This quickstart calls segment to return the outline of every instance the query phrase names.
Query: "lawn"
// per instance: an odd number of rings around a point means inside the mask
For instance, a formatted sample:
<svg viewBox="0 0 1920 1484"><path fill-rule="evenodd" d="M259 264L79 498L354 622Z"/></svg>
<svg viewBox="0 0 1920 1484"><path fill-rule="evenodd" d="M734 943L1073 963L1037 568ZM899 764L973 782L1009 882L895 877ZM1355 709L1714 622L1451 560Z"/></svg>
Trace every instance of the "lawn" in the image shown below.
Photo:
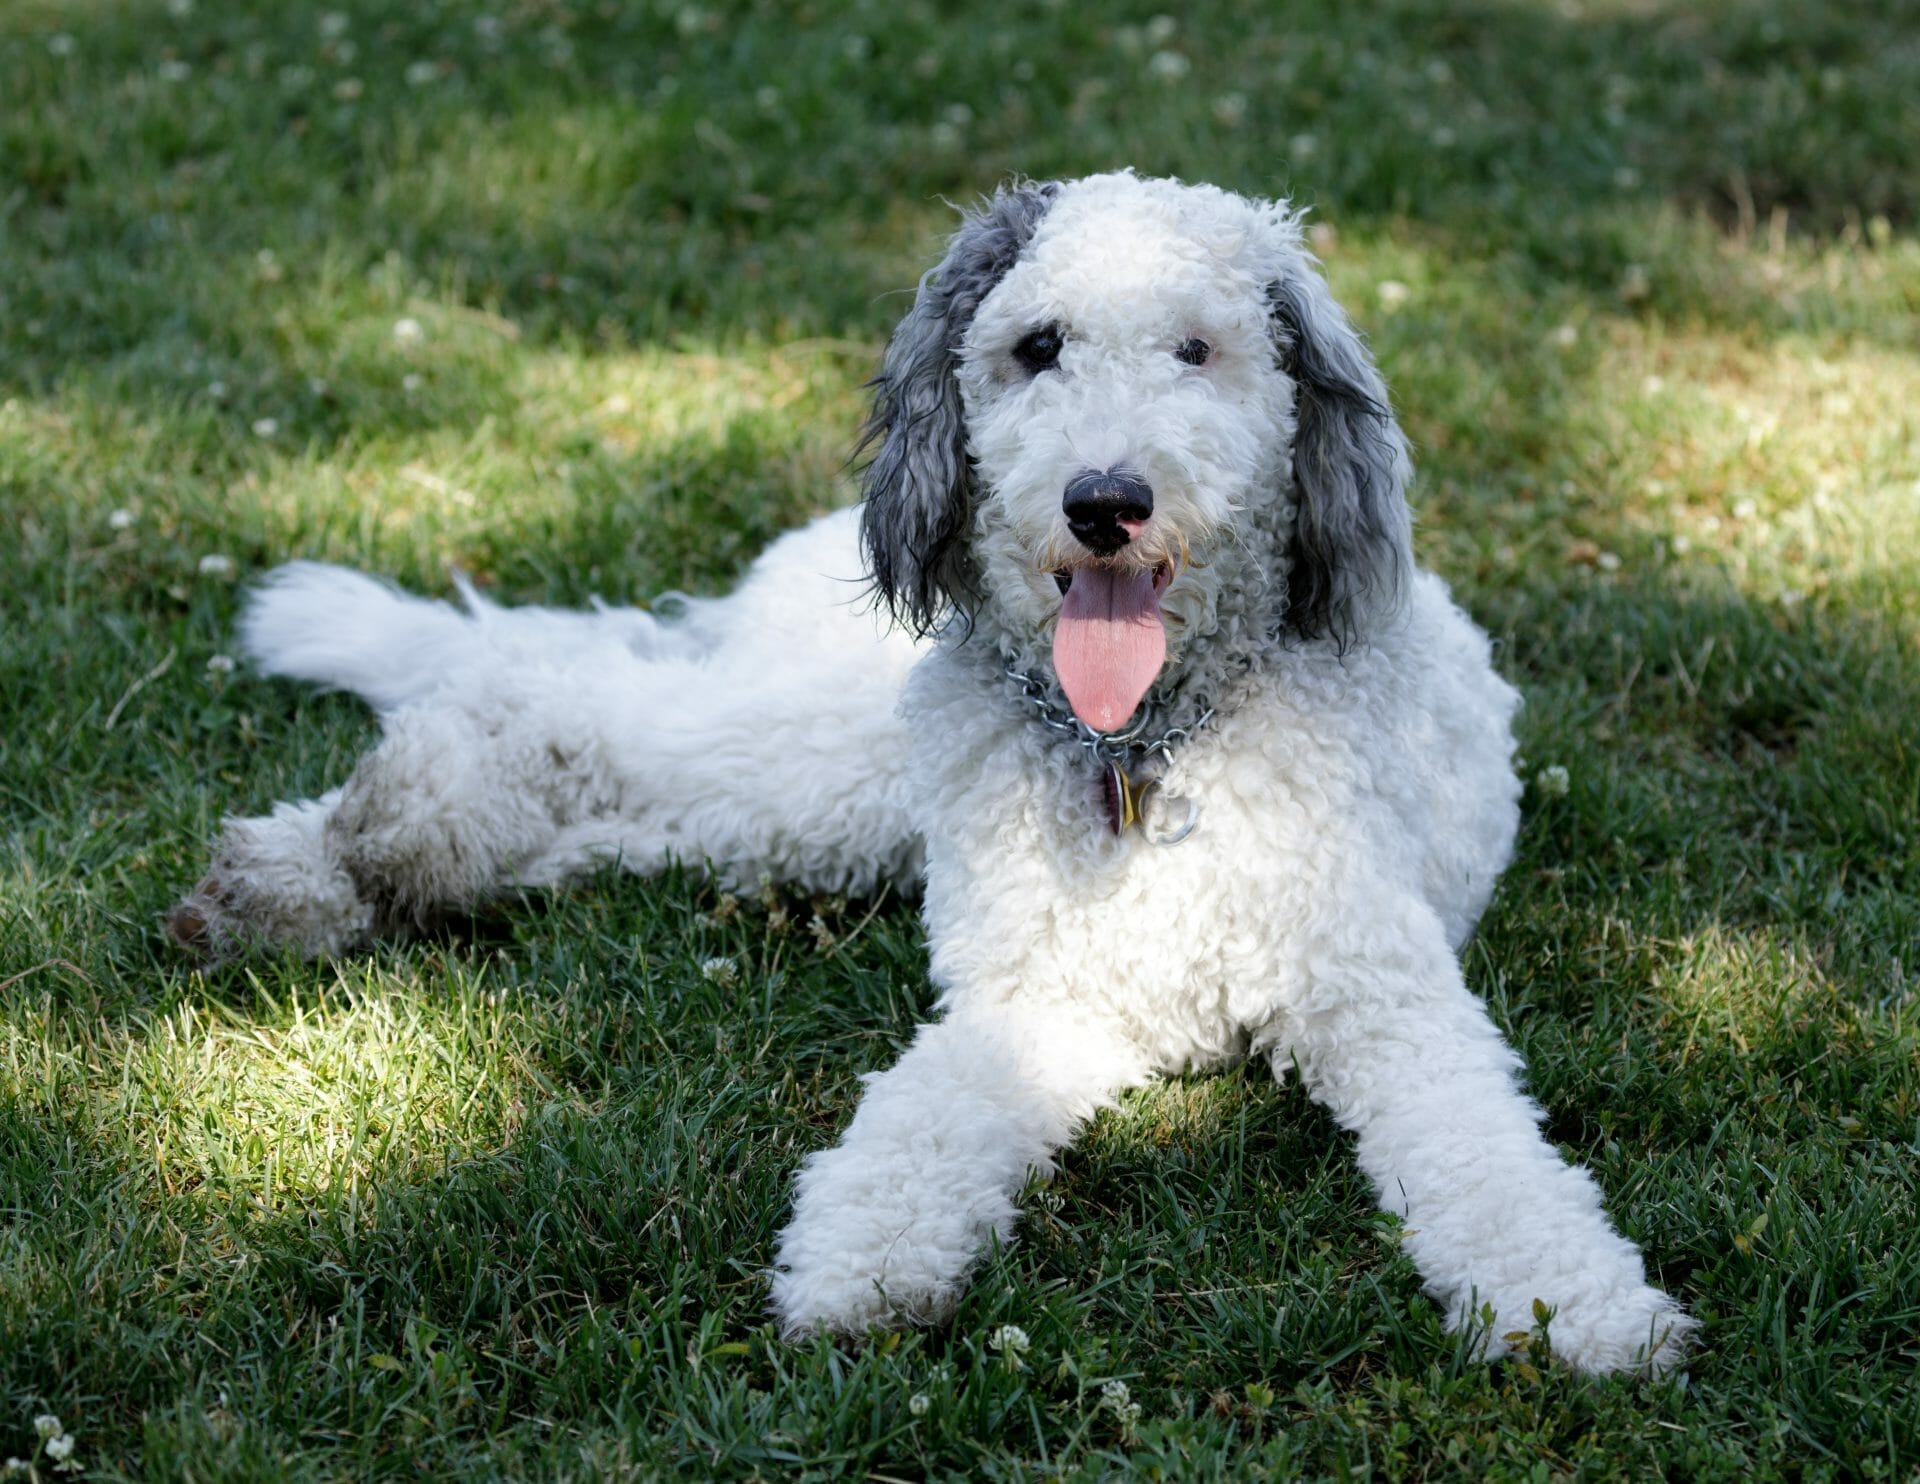
<svg viewBox="0 0 1920 1484"><path fill-rule="evenodd" d="M740 1477L1914 1478L1920 1458L1920 210L1920 29L1909 7L1844 0L1401 0L1381 5L1006 5L417 0L5 0L0 41L0 1458L36 1454L35 1415L57 1414L89 1478L234 1479ZM440 593L458 566L506 600L568 602L721 588L771 534L853 497L845 463L881 343L962 200L1014 170L1046 178L1122 164L1309 202L1329 277L1371 337L1418 452L1419 551L1497 638L1499 666L1526 691L1522 845L1467 960L1470 978L1523 1051L1553 1139L1592 1168L1659 1279L1706 1322L1701 1349L1676 1384L1576 1379L1545 1352L1487 1368L1447 1335L1328 1117L1256 1069L1163 1083L1098 1118L948 1327L850 1349L777 1340L762 1278L797 1160L829 1140L931 1001L911 902L722 898L698 876L602 877L556 901L505 902L428 940L329 965L270 960L203 976L172 951L159 917L198 873L218 818L338 783L374 733L364 711L232 667L233 623L244 584L288 556L343 560Z"/></svg>

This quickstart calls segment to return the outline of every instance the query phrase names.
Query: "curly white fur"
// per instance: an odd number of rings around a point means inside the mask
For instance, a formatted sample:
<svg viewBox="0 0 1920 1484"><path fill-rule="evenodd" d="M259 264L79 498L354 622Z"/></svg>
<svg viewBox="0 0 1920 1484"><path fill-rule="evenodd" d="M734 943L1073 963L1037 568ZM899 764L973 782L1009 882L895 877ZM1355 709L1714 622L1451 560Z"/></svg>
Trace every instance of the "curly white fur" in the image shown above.
<svg viewBox="0 0 1920 1484"><path fill-rule="evenodd" d="M331 954L517 883L556 883L606 860L644 873L681 858L747 884L763 876L842 891L920 879L939 1012L894 1068L872 1076L844 1137L805 1163L772 1275L773 1304L789 1334L938 1320L991 1240L1014 1236L1017 1194L1098 1107L1156 1074L1258 1054L1299 1073L1346 1130L1428 1284L1461 1327L1491 1306L1487 1352L1549 1305L1555 1353L1586 1371L1674 1364L1692 1326L1605 1217L1594 1181L1542 1139L1513 1054L1463 980L1458 955L1510 854L1518 816L1510 724L1519 700L1438 578L1411 574L1402 491L1407 458L1370 361L1316 273L1290 211L1214 190L1122 174L1001 194L965 227L896 338L883 374L867 503L777 541L729 598L689 601L671 620L613 608L577 614L425 602L342 570L300 563L274 574L246 615L246 649L266 670L360 693L382 711L384 738L336 793L227 825L210 873L173 919L181 941L213 955L264 942ZM1160 796L1197 805L1197 833L1171 848L1109 829L1089 753L1026 701L1008 666L1049 683L1061 585L1150 565L1162 570L1166 659L1146 699L1163 724L1190 727L1159 777ZM1062 488L1079 473L1122 468L1152 486L1153 510L1116 557L1088 552L1062 513ZM881 593L933 633L919 640L854 602L862 539ZM1041 325L1060 331L1058 362L1034 371L1018 348Z"/></svg>

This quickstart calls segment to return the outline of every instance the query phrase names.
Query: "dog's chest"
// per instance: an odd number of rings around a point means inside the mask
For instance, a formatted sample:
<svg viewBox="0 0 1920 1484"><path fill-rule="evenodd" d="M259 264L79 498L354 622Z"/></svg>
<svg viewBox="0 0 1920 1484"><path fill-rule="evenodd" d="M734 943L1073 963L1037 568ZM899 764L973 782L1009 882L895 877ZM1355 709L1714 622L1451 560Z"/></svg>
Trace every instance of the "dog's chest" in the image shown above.
<svg viewBox="0 0 1920 1484"><path fill-rule="evenodd" d="M926 914L934 976L951 1004L971 999L1051 999L1102 1009L1128 1023L1168 1066L1230 1056L1286 990L1286 967L1310 906L1316 819L1327 804L1307 782L1314 768L1305 756L1279 758L1252 739L1247 726L1230 722L1184 748L1165 772L1146 828L1113 832L1099 767L1083 752L1014 732L988 739L970 756L929 761L922 810L929 850ZM1170 835L1192 813L1193 829L1176 844L1154 844L1152 834Z"/></svg>

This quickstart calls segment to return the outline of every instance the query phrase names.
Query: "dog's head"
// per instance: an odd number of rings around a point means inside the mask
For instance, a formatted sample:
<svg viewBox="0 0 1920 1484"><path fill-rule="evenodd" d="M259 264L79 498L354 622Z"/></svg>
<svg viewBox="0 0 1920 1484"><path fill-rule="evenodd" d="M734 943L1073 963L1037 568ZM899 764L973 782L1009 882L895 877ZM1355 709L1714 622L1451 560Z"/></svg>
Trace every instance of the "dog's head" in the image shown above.
<svg viewBox="0 0 1920 1484"><path fill-rule="evenodd" d="M1120 174L1003 189L967 218L891 341L876 387L862 529L873 581L899 620L925 632L958 618L1011 657L1046 653L1075 713L1100 732L1122 728L1148 692L1213 654L1217 662L1289 634L1298 640L1353 644L1396 603L1410 560L1406 446L1371 358L1319 275L1292 210L1208 187Z"/></svg>

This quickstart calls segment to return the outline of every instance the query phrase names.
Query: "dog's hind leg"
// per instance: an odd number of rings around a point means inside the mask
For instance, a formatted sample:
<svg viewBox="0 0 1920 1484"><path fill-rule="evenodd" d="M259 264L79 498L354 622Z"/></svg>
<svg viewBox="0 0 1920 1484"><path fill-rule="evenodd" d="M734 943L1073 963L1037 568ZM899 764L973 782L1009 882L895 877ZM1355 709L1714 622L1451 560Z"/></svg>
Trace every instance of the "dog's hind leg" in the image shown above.
<svg viewBox="0 0 1920 1484"><path fill-rule="evenodd" d="M872 1078L839 1146L810 1156L797 1179L793 1219L780 1237L772 1283L772 1304L789 1337L816 1331L857 1335L874 1326L928 1323L944 1317L957 1302L971 1270L994 1240L1009 1241L1018 1215L1015 1200L1031 1174L1051 1175L1054 1155L1081 1124L1118 1091L1146 1080L1151 1069L1144 1053L1095 1016L1001 1004L925 1025L894 1068Z"/></svg>
<svg viewBox="0 0 1920 1484"><path fill-rule="evenodd" d="M810 889L860 892L914 879L922 856L906 812L908 735L895 709L918 648L857 606L857 585L825 575L855 562L849 520L835 516L779 541L728 598L689 600L681 618L659 625L642 613L491 609L467 615L334 568L307 568L268 587L246 620L249 650L264 668L358 691L381 708L385 735L336 795L226 824L211 871L170 920L177 939L215 958L252 944L326 955L455 911L515 886L551 886L610 862L644 874L678 860L751 888L764 877Z"/></svg>
<svg viewBox="0 0 1920 1484"><path fill-rule="evenodd" d="M617 785L582 728L567 726L583 717L500 685L485 708L438 703L403 706L385 716L383 738L359 763L346 785L316 800L279 805L267 816L226 821L207 875L168 918L176 940L204 957L221 958L249 948L285 948L310 957L347 952L380 934L404 930L473 905L516 880L518 864L547 850L561 831L588 814L610 810Z"/></svg>

